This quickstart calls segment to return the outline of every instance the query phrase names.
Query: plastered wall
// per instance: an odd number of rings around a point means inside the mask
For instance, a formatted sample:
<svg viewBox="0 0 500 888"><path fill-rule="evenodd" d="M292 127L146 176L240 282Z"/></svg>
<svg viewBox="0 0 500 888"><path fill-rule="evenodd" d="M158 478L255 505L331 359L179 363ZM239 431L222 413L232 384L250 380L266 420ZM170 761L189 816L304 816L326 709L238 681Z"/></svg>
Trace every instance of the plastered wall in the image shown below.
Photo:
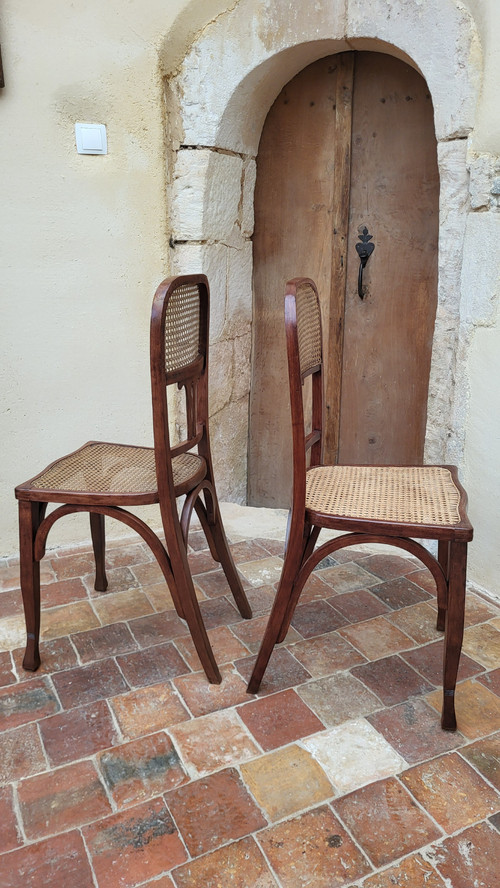
<svg viewBox="0 0 500 888"><path fill-rule="evenodd" d="M4 0L0 15L0 32L6 87L0 95L1 258L2 428L0 555L16 552L17 545L16 508L12 488L60 453L69 451L91 437L143 444L151 443L148 360L148 326L151 297L161 278L182 264L168 242L174 228L186 224L186 214L176 219L171 190L177 164L175 138L190 117L179 120L170 91L187 58L197 58L202 68L191 65L191 73L205 78L201 47L215 30L230 27L235 70L239 65L237 29L250 50L249 3L242 0L145 0L141 3L97 2L71 5L61 0ZM460 58L459 66L469 66L475 102L466 110L470 128L448 142L444 132L442 152L452 154L442 214L454 199L454 158L462 152L455 174L462 180L458 258L455 268L458 339L449 360L450 386L459 387L460 397L454 397L447 454L458 457L470 497L470 513L477 532L470 556L470 576L474 583L500 595L500 557L496 543L499 509L500 412L496 403L500 365L500 329L498 321L498 196L495 192L500 150L500 108L497 96L500 36L500 4L495 0L444 0L457 6L459 17L472 15L477 38ZM226 368L249 358L251 311L242 288L230 287L234 242L205 257L194 233L188 234L184 261L205 266L217 292L225 294L213 302L213 410L225 409ZM338 23L371 10L373 36L387 40L396 19L405 34L404 0L370 4L331 0L314 4L319 39L321 22ZM252 163L247 162L242 180L247 182L235 210L247 288L251 279ZM74 121L96 121L107 125L109 153L106 157L78 156L74 143ZM248 115L247 132L256 144L266 109L283 84L277 81L275 94L255 76L252 95L259 97L260 119ZM277 2L258 25L271 59L281 38L275 7L286 5L293 20L296 5ZM56 544L88 536L87 523L80 518L56 524L50 542ZM241 498L241 479L225 464L218 466L222 489ZM440 69L439 34L435 34L435 89L447 94L446 71ZM244 375L232 381L229 402L244 404L247 382ZM408 4L417 20L429 15L436 3L420 0ZM432 407L429 432L430 455L445 445L433 439ZM228 114L222 138L233 138ZM223 266L225 283L216 280ZM446 329L448 317L437 317ZM213 145L208 129L205 144ZM199 80L200 92L209 87Z"/></svg>

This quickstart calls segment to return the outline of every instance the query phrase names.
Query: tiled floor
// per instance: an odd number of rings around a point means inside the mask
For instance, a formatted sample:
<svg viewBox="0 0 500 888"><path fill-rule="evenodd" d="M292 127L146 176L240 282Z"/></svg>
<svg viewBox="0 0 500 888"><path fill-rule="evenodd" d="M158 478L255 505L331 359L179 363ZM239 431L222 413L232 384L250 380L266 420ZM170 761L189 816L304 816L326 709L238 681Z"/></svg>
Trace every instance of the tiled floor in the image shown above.
<svg viewBox="0 0 500 888"><path fill-rule="evenodd" d="M92 591L92 559L88 550L52 551L43 563L43 665L37 674L26 674L21 668L23 626L16 564L4 561L0 569L0 879L1 888L91 888L131 888L140 884L162 888L335 888L339 886L435 888L498 888L500 849L500 611L491 601L470 593L457 699L459 733L445 733L439 728L441 639L434 628L435 610L431 576L411 558L369 550L345 550L314 573L305 590L286 643L275 652L258 698L246 694L246 685L281 568L282 542L255 537L232 545L255 614L253 621L243 621L228 596L223 577L205 548L201 531L191 533L191 561L203 612L224 678L222 686L209 686L149 551L136 539L108 546L110 590L105 594Z"/></svg>

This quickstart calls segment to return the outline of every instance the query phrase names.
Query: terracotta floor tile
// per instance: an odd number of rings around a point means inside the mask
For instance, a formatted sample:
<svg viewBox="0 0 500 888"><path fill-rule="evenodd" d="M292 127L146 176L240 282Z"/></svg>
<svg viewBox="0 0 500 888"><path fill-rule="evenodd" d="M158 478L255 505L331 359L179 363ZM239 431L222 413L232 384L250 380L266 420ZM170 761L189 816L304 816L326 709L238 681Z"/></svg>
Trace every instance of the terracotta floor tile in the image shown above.
<svg viewBox="0 0 500 888"><path fill-rule="evenodd" d="M0 690L0 731L4 731L35 720L43 718L59 711L60 706L54 693L46 677L32 680L16 686L10 686Z"/></svg>
<svg viewBox="0 0 500 888"><path fill-rule="evenodd" d="M260 695L271 693L298 685L311 677L308 671L283 647L278 647L273 651L259 690ZM235 665L248 683L255 662L254 656L236 661Z"/></svg>
<svg viewBox="0 0 500 888"><path fill-rule="evenodd" d="M465 758L491 783L500 791L500 732L491 736L464 747L460 749L460 754Z"/></svg>
<svg viewBox="0 0 500 888"><path fill-rule="evenodd" d="M137 590L137 580L129 567L115 567L117 568L106 569L106 574L108 581L107 591L103 592L95 589L95 575L93 570L82 577L91 598L98 599L118 593L122 593L129 590Z"/></svg>
<svg viewBox="0 0 500 888"><path fill-rule="evenodd" d="M403 650L412 647L413 641L395 626L384 616L379 616L365 622L341 628L338 632L358 649L364 655L371 660L377 659Z"/></svg>
<svg viewBox="0 0 500 888"><path fill-rule="evenodd" d="M288 645L289 652L308 670L313 678L324 676L338 670L344 670L361 663L366 662L365 657L358 651L345 639L336 632L334 632L312 639Z"/></svg>
<svg viewBox="0 0 500 888"><path fill-rule="evenodd" d="M242 765L240 769L242 777L255 799L271 821L277 821L310 807L315 806L334 796L335 792L321 767L307 749L292 745L269 753Z"/></svg>
<svg viewBox="0 0 500 888"><path fill-rule="evenodd" d="M292 625L300 634L304 638L309 638L331 632L346 624L348 622L345 617L326 601L319 600L300 605L296 609L292 621Z"/></svg>
<svg viewBox="0 0 500 888"><path fill-rule="evenodd" d="M186 623L178 617L175 611L168 610L161 613L154 613L150 615L146 615L129 621L129 627L140 647L147 647L153 645L170 641L173 639L186 634L188 630Z"/></svg>
<svg viewBox="0 0 500 888"><path fill-rule="evenodd" d="M269 556L265 558L248 562L238 563L238 571L245 577L252 586L267 585L278 582L280 578L283 566L283 559L278 556Z"/></svg>
<svg viewBox="0 0 500 888"><path fill-rule="evenodd" d="M402 888L445 888L445 883L432 866L420 855L406 857L400 864L394 865L373 876L369 877L363 881L363 888L391 888L395 886Z"/></svg>
<svg viewBox="0 0 500 888"><path fill-rule="evenodd" d="M329 730L317 734L302 741L301 745L307 749L321 765L336 790L336 794L345 794L366 784L396 774L406 766L406 762L398 755L390 744L362 717L345 723Z"/></svg>
<svg viewBox="0 0 500 888"><path fill-rule="evenodd" d="M367 854L375 867L381 867L401 857L426 845L441 836L441 832L425 813L418 808L411 796L395 778L391 777L358 790L333 802L332 806L342 819L356 840Z"/></svg>
<svg viewBox="0 0 500 888"><path fill-rule="evenodd" d="M333 599L337 597L336 591L327 583L321 579L321 574L315 570L311 573L306 582L300 596L300 604L304 604L309 602L316 601L331 597Z"/></svg>
<svg viewBox="0 0 500 888"><path fill-rule="evenodd" d="M492 733L500 729L500 699L486 688L477 682L470 680L457 685L455 700L455 706L458 730L469 739L475 739ZM425 697L431 706L441 712L442 691L438 690Z"/></svg>
<svg viewBox="0 0 500 888"><path fill-rule="evenodd" d="M427 854L444 879L448 880L446 884L458 888L494 888L498 885L498 863L500 859L500 834L492 827L485 823L481 823L445 840Z"/></svg>
<svg viewBox="0 0 500 888"><path fill-rule="evenodd" d="M111 813L111 806L93 763L88 760L71 765L21 781L18 787L18 795L20 811L25 832L28 840L35 840L91 822Z"/></svg>
<svg viewBox="0 0 500 888"><path fill-rule="evenodd" d="M351 674L361 681L381 699L383 703L387 706L402 702L410 697L426 693L432 690L432 686L398 656L394 655L386 658L354 667Z"/></svg>
<svg viewBox="0 0 500 888"><path fill-rule="evenodd" d="M404 556L396 554L381 553L370 555L363 561L363 567L367 570L384 580L400 577L409 572L414 570L414 563Z"/></svg>
<svg viewBox="0 0 500 888"><path fill-rule="evenodd" d="M343 593L336 596L329 600L336 610L345 616L348 622L354 623L364 621L383 614L392 613L387 605L385 604L368 590L364 589L360 589L353 592Z"/></svg>
<svg viewBox="0 0 500 888"><path fill-rule="evenodd" d="M95 884L81 835L76 829L40 842L13 851L2 859L2 888L60 888L65 885L81 888L95 888Z"/></svg>
<svg viewBox="0 0 500 888"><path fill-rule="evenodd" d="M500 632L490 624L484 623L466 629L464 633L463 646L464 651L475 660L482 664L488 669L495 669L500 667Z"/></svg>
<svg viewBox="0 0 500 888"><path fill-rule="evenodd" d="M137 565L152 562L155 558L147 545L142 543L133 543L131 539L130 544L117 545L113 547L106 545L106 569L109 570L119 567Z"/></svg>
<svg viewBox="0 0 500 888"><path fill-rule="evenodd" d="M215 658L219 666L245 656L249 653L248 649L233 633L228 627L223 626L215 629L209 630L208 634L211 643ZM190 668L194 671L199 671L202 667L191 636L187 635L175 638L175 645ZM183 625L184 633L187 628Z"/></svg>
<svg viewBox="0 0 500 888"><path fill-rule="evenodd" d="M168 587L164 581L143 587L142 591L145 593L153 608L157 612L161 612L166 610L175 611L175 606ZM199 600L205 598L201 592L197 596Z"/></svg>
<svg viewBox="0 0 500 888"><path fill-rule="evenodd" d="M84 828L83 832L97 878L99 888L130 888L165 873L186 860L187 855L176 828L162 800L158 799L128 809Z"/></svg>
<svg viewBox="0 0 500 888"><path fill-rule="evenodd" d="M451 750L463 744L464 740L460 733L446 732L441 729L439 716L421 699L413 699L389 709L384 709L367 717L369 722L382 734L401 756L411 763L416 763Z"/></svg>
<svg viewBox="0 0 500 888"><path fill-rule="evenodd" d="M22 838L14 808L14 795L12 786L0 787L0 821L1 825L0 834L0 855L10 851L18 847L22 844ZM0 867L4 867L0 863Z"/></svg>
<svg viewBox="0 0 500 888"><path fill-rule="evenodd" d="M277 888L277 883L272 875L260 850L252 837L247 837L185 864L173 871L173 875L177 888L223 888L271 888Z"/></svg>
<svg viewBox="0 0 500 888"><path fill-rule="evenodd" d="M363 588L375 586L380 583L380 579L357 564L354 563L338 564L338 565L318 571L318 576L335 590L339 594L352 591ZM338 553L335 553L335 559Z"/></svg>
<svg viewBox="0 0 500 888"><path fill-rule="evenodd" d="M0 651L9 651L26 644L26 630L24 617L20 612L18 615L4 618L0 618Z"/></svg>
<svg viewBox="0 0 500 888"><path fill-rule="evenodd" d="M92 629L100 625L99 620L88 601L81 601L46 611L42 611L41 620L41 640L49 640L58 637Z"/></svg>
<svg viewBox="0 0 500 888"><path fill-rule="evenodd" d="M443 678L443 649L444 643L442 639L410 651L402 651L400 656L425 678L433 684L441 686ZM469 657L462 650L458 673L458 682L474 676L483 671L483 667Z"/></svg>
<svg viewBox="0 0 500 888"><path fill-rule="evenodd" d="M259 834L258 840L266 856L281 882L282 888L303 888L308 885L315 888L341 888L369 873L371 867L328 806L322 806L305 813L298 817L270 827Z"/></svg>
<svg viewBox="0 0 500 888"><path fill-rule="evenodd" d="M166 793L165 799L191 855L198 856L216 848L234 839L240 838L261 828L266 825L266 821L250 796L235 769L227 769Z"/></svg>
<svg viewBox="0 0 500 888"><path fill-rule="evenodd" d="M442 638L444 634L436 629L436 611L427 602L423 602L392 612L387 618L402 631L419 644L424 644Z"/></svg>
<svg viewBox="0 0 500 888"><path fill-rule="evenodd" d="M70 579L58 581L48 584L41 585L41 605L42 609L56 607L87 598L87 590L80 577L75 577Z"/></svg>
<svg viewBox="0 0 500 888"><path fill-rule="evenodd" d="M77 665L78 661L75 650L68 637L63 637L40 643L40 648L41 664L36 673L37 676L54 673ZM12 653L17 673L20 681L26 681L32 679L34 673L24 670L22 666L22 662L24 657L24 647L15 649Z"/></svg>
<svg viewBox="0 0 500 888"><path fill-rule="evenodd" d="M52 559L52 565L56 580L64 580L69 578L80 577L94 571L95 567L95 563L93 553L89 550L82 552L77 552Z"/></svg>
<svg viewBox="0 0 500 888"><path fill-rule="evenodd" d="M64 709L69 709L122 693L129 689L114 659L109 658L85 666L67 670L57 673L53 677L53 682Z"/></svg>
<svg viewBox="0 0 500 888"><path fill-rule="evenodd" d="M367 714L381 708L382 704L378 697L368 690L365 685L348 673L338 673L331 676L316 680L298 688L298 692L304 701L318 716L325 725L331 727L358 716Z"/></svg>
<svg viewBox="0 0 500 888"><path fill-rule="evenodd" d="M224 597L199 602L200 608L205 626L207 630L215 628L224 625L231 625L240 621L243 619L233 604Z"/></svg>
<svg viewBox="0 0 500 888"><path fill-rule="evenodd" d="M0 653L0 687L5 687L17 682L10 651L4 651Z"/></svg>
<svg viewBox="0 0 500 888"><path fill-rule="evenodd" d="M500 811L500 795L486 784L473 768L456 753L452 753L414 767L401 775L400 779L416 799L447 833L452 833Z"/></svg>
<svg viewBox="0 0 500 888"><path fill-rule="evenodd" d="M161 584L159 583L166 584L160 566L154 558L152 561L144 563L132 565L130 569L135 579L135 586L139 585L142 587L147 587L151 585Z"/></svg>
<svg viewBox="0 0 500 888"><path fill-rule="evenodd" d="M270 555L266 548L255 540L249 540L230 544L230 548L235 564L244 563L266 558Z"/></svg>
<svg viewBox="0 0 500 888"><path fill-rule="evenodd" d="M371 547L364 545L357 546L351 546L336 550L333 557L340 563L354 562L362 564L372 553Z"/></svg>
<svg viewBox="0 0 500 888"><path fill-rule="evenodd" d="M493 618L499 616L499 610L497 606L468 590L466 597L465 610L465 626L468 627L478 623L484 622Z"/></svg>
<svg viewBox="0 0 500 888"><path fill-rule="evenodd" d="M97 762L105 783L114 802L119 808L142 802L186 782L188 778L170 738L162 731L101 752L97 757Z"/></svg>
<svg viewBox="0 0 500 888"><path fill-rule="evenodd" d="M148 614L153 613L153 607L150 601L144 592L134 588L134 589L123 591L117 591L110 595L106 595L94 600L93 607L97 614L102 625L124 621L130 621Z"/></svg>
<svg viewBox="0 0 500 888"><path fill-rule="evenodd" d="M143 650L121 655L116 658L119 666L123 673L128 684L133 688L143 687L165 681L189 672L189 668L171 641L165 644L159 644Z"/></svg>
<svg viewBox="0 0 500 888"><path fill-rule="evenodd" d="M205 573L219 568L219 563L213 559L209 549L208 548L188 554L188 561L192 576Z"/></svg>
<svg viewBox="0 0 500 888"><path fill-rule="evenodd" d="M274 586L268 585L270 586L251 587L246 590L246 595L250 605L254 617L263 613L268 614L274 602L276 591Z"/></svg>
<svg viewBox="0 0 500 888"><path fill-rule="evenodd" d="M430 594L406 577L400 577L385 581L373 588L373 593L392 609L395 610L413 605L431 598Z"/></svg>
<svg viewBox="0 0 500 888"><path fill-rule="evenodd" d="M190 719L189 714L174 690L170 682L164 682L129 692L112 698L109 702L123 736L126 740L133 739L150 733L154 733L177 723Z"/></svg>
<svg viewBox="0 0 500 888"><path fill-rule="evenodd" d="M83 664L96 660L137 650L137 644L125 622L112 625L73 635L72 640Z"/></svg>
<svg viewBox="0 0 500 888"><path fill-rule="evenodd" d="M231 631L239 638L252 653L257 653L260 647L262 640L269 618L268 614L253 617L251 620L245 620L231 627ZM291 626L283 643L288 644L296 640L300 641L302 636Z"/></svg>
<svg viewBox="0 0 500 888"><path fill-rule="evenodd" d="M21 590L18 588L0 592L0 613L3 618L19 615L23 610ZM86 593L84 588L84 594L86 598Z"/></svg>
<svg viewBox="0 0 500 888"><path fill-rule="evenodd" d="M230 592L224 572L221 568L206 573L197 575L194 579L194 584L198 599L203 600L207 598L219 598L226 595L230 596ZM244 579L242 584L244 589L245 587L251 585Z"/></svg>
<svg viewBox="0 0 500 888"><path fill-rule="evenodd" d="M258 699L239 707L237 711L240 717L265 752L323 730L324 725L302 700L294 690L286 690L276 694Z"/></svg>
<svg viewBox="0 0 500 888"><path fill-rule="evenodd" d="M197 529L193 526L192 526L189 533L188 541L189 545L194 551L198 551L207 548L207 541L204 533L201 529Z"/></svg>
<svg viewBox="0 0 500 888"><path fill-rule="evenodd" d="M284 541L276 539L265 539L255 538L255 542L259 544L270 554L279 556L284 558Z"/></svg>
<svg viewBox="0 0 500 888"><path fill-rule="evenodd" d="M258 755L260 751L234 710L223 710L186 722L173 726L169 731L181 755L189 775L193 778L204 776L216 770L234 765Z"/></svg>
<svg viewBox="0 0 500 888"><path fill-rule="evenodd" d="M46 762L36 724L30 723L9 731L0 732L0 784L20 779L45 770Z"/></svg>
<svg viewBox="0 0 500 888"><path fill-rule="evenodd" d="M246 682L230 667L223 667L221 671L222 681L221 685L210 684L207 680L205 674L200 672L179 677L173 682L183 700L194 717L208 714L212 712L234 706L251 699L246 691Z"/></svg>
<svg viewBox="0 0 500 888"><path fill-rule="evenodd" d="M117 735L109 709L105 701L98 701L92 704L44 719L40 723L40 730L44 746L50 762L54 766L65 764L93 754L102 749L115 745L118 741Z"/></svg>
<svg viewBox="0 0 500 888"><path fill-rule="evenodd" d="M500 696L500 668L497 669L477 677L477 681L484 685L486 688L494 693L498 696Z"/></svg>

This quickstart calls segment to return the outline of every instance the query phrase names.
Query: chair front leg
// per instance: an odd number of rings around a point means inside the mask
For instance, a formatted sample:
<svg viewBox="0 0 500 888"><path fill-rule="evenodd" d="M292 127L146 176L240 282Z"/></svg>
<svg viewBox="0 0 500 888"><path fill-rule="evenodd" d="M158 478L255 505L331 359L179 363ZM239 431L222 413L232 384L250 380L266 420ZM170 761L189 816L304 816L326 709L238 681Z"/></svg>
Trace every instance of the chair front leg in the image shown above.
<svg viewBox="0 0 500 888"><path fill-rule="evenodd" d="M205 489L209 508L205 509L199 497L196 499L195 508L211 550L214 549L221 565L241 616L251 620L252 614L251 608L246 596L229 547L225 533L215 492L209 489Z"/></svg>
<svg viewBox="0 0 500 888"><path fill-rule="evenodd" d="M106 592L108 585L105 569L105 516L102 514L90 512L90 519L91 535L95 561L96 571L94 589L97 591Z"/></svg>
<svg viewBox="0 0 500 888"><path fill-rule="evenodd" d="M27 641L23 662L23 668L30 671L36 671L40 665L39 641L40 629L40 562L35 559L34 550L35 537L45 512L46 504L42 503L19 500L19 507L20 573L20 581L26 625Z"/></svg>
<svg viewBox="0 0 500 888"><path fill-rule="evenodd" d="M456 730L456 719L454 697L463 637L465 604L467 551L467 543L459 542L451 542L449 548L449 575L444 646L443 685L443 703L441 725L444 730L452 731Z"/></svg>
<svg viewBox="0 0 500 888"><path fill-rule="evenodd" d="M446 579L446 589L448 588L449 578L450 541L446 540L440 540L438 543L438 561L442 568ZM438 586L437 604L438 606L438 614L436 627L438 631L444 631L445 629L447 602L447 598L443 598Z"/></svg>

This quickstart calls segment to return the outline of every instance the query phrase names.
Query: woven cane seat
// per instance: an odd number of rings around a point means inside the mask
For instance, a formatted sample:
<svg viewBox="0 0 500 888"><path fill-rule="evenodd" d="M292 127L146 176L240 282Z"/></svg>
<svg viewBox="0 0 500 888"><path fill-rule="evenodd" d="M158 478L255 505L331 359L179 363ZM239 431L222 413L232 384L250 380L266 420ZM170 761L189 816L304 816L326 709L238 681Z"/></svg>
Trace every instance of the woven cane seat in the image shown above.
<svg viewBox="0 0 500 888"><path fill-rule="evenodd" d="M383 467L363 466L322 466L309 469L306 479L306 508L327 515L379 521L428 525L455 525L460 523L460 493L453 481L449 470L438 466Z"/></svg>
<svg viewBox="0 0 500 888"><path fill-rule="evenodd" d="M30 486L34 490L54 491L58 490L84 494L101 493L108 494L154 494L157 489L154 449L101 442L92 442L84 445L81 449L58 460L31 481ZM173 458L172 463L175 488L198 473L205 464L203 459L195 454L185 453Z"/></svg>

